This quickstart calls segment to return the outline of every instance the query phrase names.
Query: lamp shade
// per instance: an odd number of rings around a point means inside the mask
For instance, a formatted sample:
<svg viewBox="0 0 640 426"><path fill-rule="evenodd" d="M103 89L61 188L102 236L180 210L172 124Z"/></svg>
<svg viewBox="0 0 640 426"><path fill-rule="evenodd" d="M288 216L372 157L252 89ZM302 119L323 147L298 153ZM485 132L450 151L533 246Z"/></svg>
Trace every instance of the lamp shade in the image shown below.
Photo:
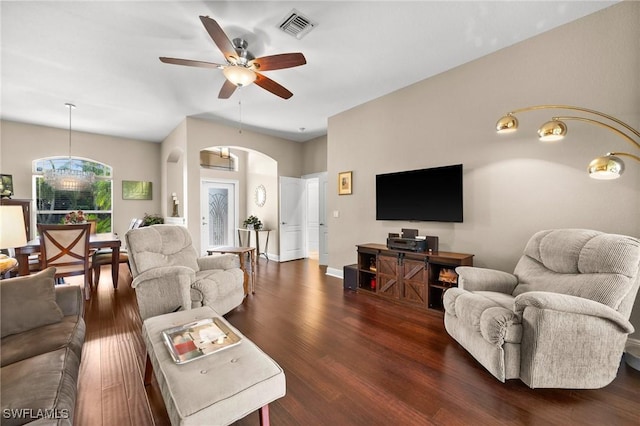
<svg viewBox="0 0 640 426"><path fill-rule="evenodd" d="M228 66L223 69L223 74L229 81L237 86L246 86L254 82L257 76L256 76L255 72L243 66L235 66L231 65L233 66Z"/></svg>
<svg viewBox="0 0 640 426"><path fill-rule="evenodd" d="M497 133L501 134L506 133L511 133L517 130L518 126L518 121L516 117L510 114L504 116L497 121L496 125L496 129Z"/></svg>
<svg viewBox="0 0 640 426"><path fill-rule="evenodd" d="M592 178L602 180L618 179L624 171L624 162L619 158L613 155L606 155L592 160L588 167L589 176Z"/></svg>
<svg viewBox="0 0 640 426"><path fill-rule="evenodd" d="M557 120L553 120L545 123L538 129L539 140L547 142L551 142L561 140L566 135L567 131L567 127L565 123L561 121Z"/></svg>
<svg viewBox="0 0 640 426"><path fill-rule="evenodd" d="M27 245L26 230L22 207L21 206L5 205L0 205L0 248L13 248Z"/></svg>

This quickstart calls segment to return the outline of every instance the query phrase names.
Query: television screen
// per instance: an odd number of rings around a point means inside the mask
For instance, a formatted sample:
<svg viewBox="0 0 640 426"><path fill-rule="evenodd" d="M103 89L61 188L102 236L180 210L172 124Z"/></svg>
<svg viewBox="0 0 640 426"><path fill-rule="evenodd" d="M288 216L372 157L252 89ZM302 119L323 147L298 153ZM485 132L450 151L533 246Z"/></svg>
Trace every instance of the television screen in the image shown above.
<svg viewBox="0 0 640 426"><path fill-rule="evenodd" d="M463 222L463 168L462 164L455 165L376 175L376 220L384 220L430 221L449 222Z"/></svg>

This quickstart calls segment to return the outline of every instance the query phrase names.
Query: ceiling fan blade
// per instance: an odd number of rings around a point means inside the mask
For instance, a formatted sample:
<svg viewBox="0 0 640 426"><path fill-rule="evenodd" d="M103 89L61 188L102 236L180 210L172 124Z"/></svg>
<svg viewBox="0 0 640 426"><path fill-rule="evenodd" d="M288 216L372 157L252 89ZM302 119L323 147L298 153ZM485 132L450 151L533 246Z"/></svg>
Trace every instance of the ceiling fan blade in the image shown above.
<svg viewBox="0 0 640 426"><path fill-rule="evenodd" d="M232 56L237 56L234 46L226 34L215 20L207 16L200 16L200 19L204 26L207 31L214 42L224 55L226 59Z"/></svg>
<svg viewBox="0 0 640 426"><path fill-rule="evenodd" d="M159 59L164 63L180 65L191 66L196 67L207 68L222 69L223 65L203 61L183 59L167 57L160 57Z"/></svg>
<svg viewBox="0 0 640 426"><path fill-rule="evenodd" d="M235 91L237 87L236 85L225 79L225 81L219 93L218 98L223 99L228 99Z"/></svg>
<svg viewBox="0 0 640 426"><path fill-rule="evenodd" d="M257 58L252 62L258 71L264 71L281 69L294 67L306 64L306 59L302 53L287 53L283 54L279 54Z"/></svg>
<svg viewBox="0 0 640 426"><path fill-rule="evenodd" d="M292 97L293 93L279 84L272 80L256 72L256 78L255 83L259 86L268 91L284 99L288 99Z"/></svg>

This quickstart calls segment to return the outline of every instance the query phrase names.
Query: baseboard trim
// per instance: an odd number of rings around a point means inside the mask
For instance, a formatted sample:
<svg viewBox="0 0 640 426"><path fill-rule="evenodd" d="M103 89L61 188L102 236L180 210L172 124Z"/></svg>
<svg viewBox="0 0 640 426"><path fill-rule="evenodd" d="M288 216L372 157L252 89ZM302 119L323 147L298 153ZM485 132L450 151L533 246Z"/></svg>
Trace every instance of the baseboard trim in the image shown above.
<svg viewBox="0 0 640 426"><path fill-rule="evenodd" d="M341 269L334 268L330 267L327 267L326 275L342 279L344 278L344 271Z"/></svg>

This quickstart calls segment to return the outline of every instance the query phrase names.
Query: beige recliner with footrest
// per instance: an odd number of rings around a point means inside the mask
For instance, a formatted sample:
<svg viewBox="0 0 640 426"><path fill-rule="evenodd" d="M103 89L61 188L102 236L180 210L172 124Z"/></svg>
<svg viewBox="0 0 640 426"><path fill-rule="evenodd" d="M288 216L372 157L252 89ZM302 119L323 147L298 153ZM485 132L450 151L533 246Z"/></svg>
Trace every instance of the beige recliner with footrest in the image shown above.
<svg viewBox="0 0 640 426"><path fill-rule="evenodd" d="M529 241L513 273L473 267L458 267L459 287L450 289L444 294L445 322L446 331L499 380L519 378L531 388L598 388L606 386L616 377L628 335L635 330L629 320L640 282L640 242L637 238L582 229L557 229L537 232Z"/></svg>
<svg viewBox="0 0 640 426"><path fill-rule="evenodd" d="M200 257L193 246L191 237L187 228L177 225L167 225L163 224L129 230L125 236L129 254L129 260L133 278L132 285L135 291L142 320L151 317L179 310L187 310L202 306L211 306L219 315L224 315L242 303L244 296L244 273L239 267L238 257L232 254Z"/></svg>

